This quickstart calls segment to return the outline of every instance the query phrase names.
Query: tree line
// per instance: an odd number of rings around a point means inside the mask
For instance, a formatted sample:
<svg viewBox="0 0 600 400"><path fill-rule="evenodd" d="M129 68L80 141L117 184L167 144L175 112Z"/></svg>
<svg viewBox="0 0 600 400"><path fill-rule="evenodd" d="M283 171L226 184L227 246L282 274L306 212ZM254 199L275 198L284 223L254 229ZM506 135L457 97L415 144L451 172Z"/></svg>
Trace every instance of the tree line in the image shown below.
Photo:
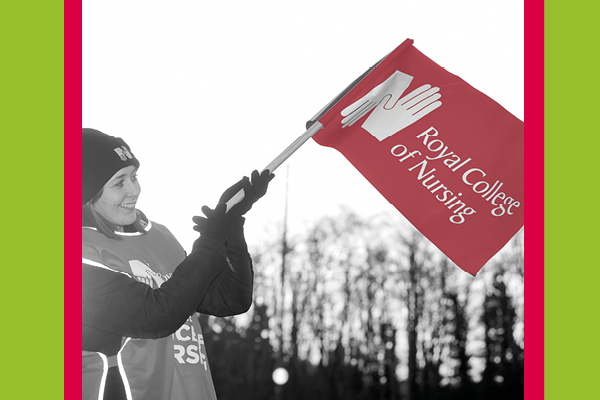
<svg viewBox="0 0 600 400"><path fill-rule="evenodd" d="M201 317L206 348L218 396L220 400L251 399L395 400L464 399L523 399L524 358L523 283L524 278L523 237L522 231L474 277L462 271L408 224L384 214L364 219L350 210L343 210L338 216L322 218L307 228L305 233L263 243L252 251L255 268L255 290L254 307L243 316L228 318ZM289 376L285 384L275 384L272 372L283 367Z"/></svg>

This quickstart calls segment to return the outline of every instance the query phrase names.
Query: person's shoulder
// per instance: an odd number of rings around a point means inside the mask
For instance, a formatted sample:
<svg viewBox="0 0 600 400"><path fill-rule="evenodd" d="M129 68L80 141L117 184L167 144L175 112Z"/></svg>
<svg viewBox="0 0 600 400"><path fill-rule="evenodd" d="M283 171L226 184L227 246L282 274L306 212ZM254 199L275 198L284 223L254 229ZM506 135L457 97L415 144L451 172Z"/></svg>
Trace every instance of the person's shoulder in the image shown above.
<svg viewBox="0 0 600 400"><path fill-rule="evenodd" d="M149 221L150 227L151 225L151 230L158 232L164 235L170 236L174 236L171 232L165 225L158 223L154 221Z"/></svg>
<svg viewBox="0 0 600 400"><path fill-rule="evenodd" d="M104 242L107 240L110 240L95 227L91 226L82 226L82 246L90 245L95 243Z"/></svg>
<svg viewBox="0 0 600 400"><path fill-rule="evenodd" d="M149 230L149 236L158 238L162 242L166 242L178 249L183 248L179 242L169 229L165 225L158 223L154 221L150 221L151 226L151 230Z"/></svg>

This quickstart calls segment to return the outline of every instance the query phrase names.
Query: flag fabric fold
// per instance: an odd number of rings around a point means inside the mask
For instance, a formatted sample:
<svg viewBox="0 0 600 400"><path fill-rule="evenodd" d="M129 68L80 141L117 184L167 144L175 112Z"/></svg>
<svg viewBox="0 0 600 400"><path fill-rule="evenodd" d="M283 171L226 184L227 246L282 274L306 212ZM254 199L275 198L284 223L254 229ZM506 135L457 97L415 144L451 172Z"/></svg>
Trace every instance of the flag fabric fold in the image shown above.
<svg viewBox="0 0 600 400"><path fill-rule="evenodd" d="M318 120L324 127L313 138L318 144L339 150L377 190L428 239L463 270L475 275L489 259L501 249L523 225L524 157L523 123L496 102L428 58L413 46L411 39L404 42L371 69L367 75L308 124Z"/></svg>

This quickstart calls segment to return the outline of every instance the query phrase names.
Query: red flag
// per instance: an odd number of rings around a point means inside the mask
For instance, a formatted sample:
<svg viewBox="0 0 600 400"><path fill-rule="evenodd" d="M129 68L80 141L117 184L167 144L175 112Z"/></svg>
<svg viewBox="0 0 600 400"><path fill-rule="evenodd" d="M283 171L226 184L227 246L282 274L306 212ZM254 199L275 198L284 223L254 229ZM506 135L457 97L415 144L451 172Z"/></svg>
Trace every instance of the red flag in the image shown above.
<svg viewBox="0 0 600 400"><path fill-rule="evenodd" d="M523 123L494 101L422 54L412 44L412 40L406 40L378 64L340 100L317 119L324 127L313 138L317 143L337 149L363 174L368 181L424 235L463 270L475 275L487 261L507 243L523 224L524 162Z"/></svg>

